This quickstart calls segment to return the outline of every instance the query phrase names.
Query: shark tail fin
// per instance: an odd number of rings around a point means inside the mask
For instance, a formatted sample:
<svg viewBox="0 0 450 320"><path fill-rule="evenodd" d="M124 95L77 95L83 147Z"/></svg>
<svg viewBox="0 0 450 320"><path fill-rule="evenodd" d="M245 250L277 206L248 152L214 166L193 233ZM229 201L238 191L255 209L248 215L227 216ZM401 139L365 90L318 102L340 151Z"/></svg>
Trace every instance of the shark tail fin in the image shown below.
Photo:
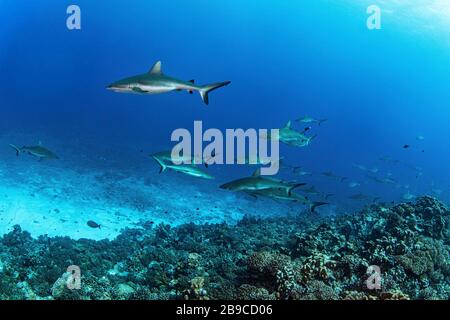
<svg viewBox="0 0 450 320"><path fill-rule="evenodd" d="M312 213L314 213L316 208L324 205L328 205L330 203L324 202L313 202L310 208Z"/></svg>
<svg viewBox="0 0 450 320"><path fill-rule="evenodd" d="M288 188L288 192L287 190L289 196L293 195L292 194L292 192L295 188L299 188L298 187L306 185L306 183L299 183L295 184Z"/></svg>
<svg viewBox="0 0 450 320"><path fill-rule="evenodd" d="M201 87L199 91L202 99L205 104L208 105L209 103L209 99L208 94L212 91L221 87L227 86L227 85L231 83L231 81L226 81L224 82L217 83L206 85Z"/></svg>
<svg viewBox="0 0 450 320"><path fill-rule="evenodd" d="M160 166L160 170L159 172L160 174L164 172L167 168L167 165L160 159L154 156L153 157L157 162Z"/></svg>
<svg viewBox="0 0 450 320"><path fill-rule="evenodd" d="M16 151L16 155L18 158L21 151L20 148L19 148L16 146L12 144L8 145Z"/></svg>

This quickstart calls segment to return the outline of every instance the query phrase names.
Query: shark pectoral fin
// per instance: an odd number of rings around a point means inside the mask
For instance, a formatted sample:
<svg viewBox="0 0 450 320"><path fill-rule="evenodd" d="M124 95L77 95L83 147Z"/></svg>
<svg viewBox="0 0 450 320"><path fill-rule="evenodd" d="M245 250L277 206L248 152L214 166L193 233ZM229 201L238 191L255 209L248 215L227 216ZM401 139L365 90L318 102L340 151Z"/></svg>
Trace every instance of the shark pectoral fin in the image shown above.
<svg viewBox="0 0 450 320"><path fill-rule="evenodd" d="M306 183L297 183L299 184L295 184L290 187L289 186L288 192L287 192L290 197L292 195L292 191L296 188L298 188L298 187L306 185Z"/></svg>
<svg viewBox="0 0 450 320"><path fill-rule="evenodd" d="M12 144L8 145L16 151L16 155L18 158L21 151L20 148L19 148L16 146Z"/></svg>
<svg viewBox="0 0 450 320"><path fill-rule="evenodd" d="M187 81L193 84L195 84L195 80L191 79L193 80L191 80ZM188 90L189 94L193 94L195 92L192 90Z"/></svg>
<svg viewBox="0 0 450 320"><path fill-rule="evenodd" d="M312 213L314 213L316 208L324 205L328 205L330 203L324 202L313 202L310 208Z"/></svg>
<svg viewBox="0 0 450 320"><path fill-rule="evenodd" d="M137 93L141 93L142 94L147 93L147 91L145 91L138 87L133 87L132 90Z"/></svg>
<svg viewBox="0 0 450 320"><path fill-rule="evenodd" d="M252 176L255 177L259 177L261 174L261 170L259 167L253 174Z"/></svg>

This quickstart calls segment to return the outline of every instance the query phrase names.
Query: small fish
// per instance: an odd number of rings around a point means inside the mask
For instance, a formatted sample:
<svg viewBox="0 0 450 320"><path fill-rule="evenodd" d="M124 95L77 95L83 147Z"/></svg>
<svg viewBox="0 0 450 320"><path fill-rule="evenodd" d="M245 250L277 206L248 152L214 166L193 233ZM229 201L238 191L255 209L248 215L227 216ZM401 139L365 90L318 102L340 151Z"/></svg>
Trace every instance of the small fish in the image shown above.
<svg viewBox="0 0 450 320"><path fill-rule="evenodd" d="M293 170L293 174L300 176L303 176L312 175L312 173L304 170L303 171L301 167L295 167Z"/></svg>
<svg viewBox="0 0 450 320"><path fill-rule="evenodd" d="M417 197L409 192L405 194L401 197L405 200L412 200L416 198Z"/></svg>
<svg viewBox="0 0 450 320"><path fill-rule="evenodd" d="M375 176L367 175L366 176L366 177L378 183L385 184L396 184L395 180L392 179L388 177L384 178L380 178Z"/></svg>
<svg viewBox="0 0 450 320"><path fill-rule="evenodd" d="M410 145L406 144L402 147L405 149L411 148L410 147Z"/></svg>
<svg viewBox="0 0 450 320"><path fill-rule="evenodd" d="M36 146L28 146L18 147L12 144L8 145L16 151L16 152L17 157L19 157L20 153L24 153L37 157L40 161L44 159L59 159L59 158L56 154L51 151L40 145Z"/></svg>
<svg viewBox="0 0 450 320"><path fill-rule="evenodd" d="M349 197L350 199L355 200L366 200L372 198L368 196L360 193L358 194L356 194Z"/></svg>
<svg viewBox="0 0 450 320"><path fill-rule="evenodd" d="M419 134L416 138L416 140L421 141L422 141L426 138L424 136L420 135Z"/></svg>
<svg viewBox="0 0 450 320"><path fill-rule="evenodd" d="M442 193L442 191L443 190L434 188L431 190L433 194L437 195L441 195Z"/></svg>
<svg viewBox="0 0 450 320"><path fill-rule="evenodd" d="M95 229L96 228L100 229L101 227L101 225L100 225L95 222L91 220L90 219L87 223L88 226Z"/></svg>
<svg viewBox="0 0 450 320"><path fill-rule="evenodd" d="M353 163L355 164L352 164L352 166L359 169L359 170L366 171L368 170L367 167L363 166L364 165L357 164Z"/></svg>
<svg viewBox="0 0 450 320"><path fill-rule="evenodd" d="M329 171L325 172L323 172L322 175L330 178L336 179L342 182L347 179L346 177L342 177L334 174L333 172Z"/></svg>
<svg viewBox="0 0 450 320"><path fill-rule="evenodd" d="M348 185L349 188L354 188L360 186L361 184L357 182L352 181L352 183L351 181Z"/></svg>
<svg viewBox="0 0 450 320"><path fill-rule="evenodd" d="M396 164L398 164L400 161L387 156L382 156L384 157L380 157L379 160L382 161L389 163Z"/></svg>

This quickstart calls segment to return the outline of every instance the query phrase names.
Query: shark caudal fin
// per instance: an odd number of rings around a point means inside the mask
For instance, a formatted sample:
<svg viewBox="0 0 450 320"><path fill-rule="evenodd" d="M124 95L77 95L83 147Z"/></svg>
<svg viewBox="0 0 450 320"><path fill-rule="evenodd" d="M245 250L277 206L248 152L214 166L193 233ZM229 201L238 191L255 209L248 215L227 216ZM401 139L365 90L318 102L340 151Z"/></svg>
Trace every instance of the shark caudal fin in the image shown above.
<svg viewBox="0 0 450 320"><path fill-rule="evenodd" d="M310 208L311 212L314 213L316 208L324 205L328 205L330 203L324 202L313 202Z"/></svg>
<svg viewBox="0 0 450 320"><path fill-rule="evenodd" d="M16 151L16 155L18 158L21 151L20 148L19 148L16 146L12 144L8 145Z"/></svg>
<svg viewBox="0 0 450 320"><path fill-rule="evenodd" d="M209 104L209 99L208 94L212 91L221 87L223 87L228 85L232 82L230 81L226 81L224 82L216 83L203 86L199 89L199 92L204 103L207 105Z"/></svg>
<svg viewBox="0 0 450 320"><path fill-rule="evenodd" d="M295 184L288 188L287 192L290 197L292 195L292 191L296 188L298 188L298 187L306 185L306 183L297 183L299 184Z"/></svg>
<svg viewBox="0 0 450 320"><path fill-rule="evenodd" d="M167 165L161 160L155 156L152 156L157 162L160 166L160 170L159 172L160 174L164 172L167 168Z"/></svg>

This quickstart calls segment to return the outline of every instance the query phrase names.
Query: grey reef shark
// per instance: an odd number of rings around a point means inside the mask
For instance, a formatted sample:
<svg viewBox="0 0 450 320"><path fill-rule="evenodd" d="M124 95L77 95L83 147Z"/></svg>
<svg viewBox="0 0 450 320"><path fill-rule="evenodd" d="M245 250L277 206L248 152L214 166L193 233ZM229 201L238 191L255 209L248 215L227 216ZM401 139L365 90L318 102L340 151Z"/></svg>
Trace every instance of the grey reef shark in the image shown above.
<svg viewBox="0 0 450 320"><path fill-rule="evenodd" d="M232 81L227 81L204 85L196 85L194 80L186 81L181 80L165 75L162 71L162 66L161 61L157 61L148 73L143 74L130 77L120 80L109 85L106 89L123 93L148 94L156 94L186 90L191 94L195 91L199 92L203 101L207 106L209 103L209 93L216 89L229 85Z"/></svg>

